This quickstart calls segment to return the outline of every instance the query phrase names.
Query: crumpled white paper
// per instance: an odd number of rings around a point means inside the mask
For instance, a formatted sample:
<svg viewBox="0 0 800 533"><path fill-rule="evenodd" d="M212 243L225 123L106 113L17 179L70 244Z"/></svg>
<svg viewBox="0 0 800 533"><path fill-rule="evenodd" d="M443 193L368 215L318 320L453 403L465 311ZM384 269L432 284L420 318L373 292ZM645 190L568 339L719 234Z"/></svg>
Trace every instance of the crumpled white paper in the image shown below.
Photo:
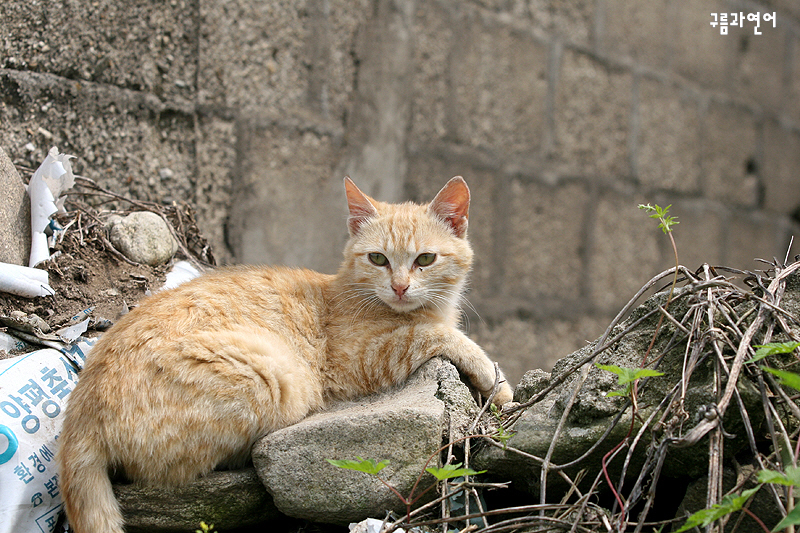
<svg viewBox="0 0 800 533"><path fill-rule="evenodd" d="M75 342L88 328L89 323L91 319L87 318L76 324L70 325L59 330L55 333L65 340L71 343Z"/></svg>
<svg viewBox="0 0 800 533"><path fill-rule="evenodd" d="M200 275L202 273L187 261L178 261L173 266L171 270L167 273L165 282L159 290L163 290L173 288Z"/></svg>
<svg viewBox="0 0 800 533"><path fill-rule="evenodd" d="M49 286L49 280L47 271L35 268L26 267L7 263L0 263L0 291L9 293L24 297L32 297L53 295L55 291Z"/></svg>
<svg viewBox="0 0 800 533"><path fill-rule="evenodd" d="M40 262L50 258L50 253L45 230L50 223L50 217L55 213L63 210L63 204L65 199L61 197L62 193L73 186L74 180L70 160L73 156L61 154L56 147L52 147L45 159L33 175L27 187L28 194L31 200L31 228L32 236L29 266L33 267Z"/></svg>

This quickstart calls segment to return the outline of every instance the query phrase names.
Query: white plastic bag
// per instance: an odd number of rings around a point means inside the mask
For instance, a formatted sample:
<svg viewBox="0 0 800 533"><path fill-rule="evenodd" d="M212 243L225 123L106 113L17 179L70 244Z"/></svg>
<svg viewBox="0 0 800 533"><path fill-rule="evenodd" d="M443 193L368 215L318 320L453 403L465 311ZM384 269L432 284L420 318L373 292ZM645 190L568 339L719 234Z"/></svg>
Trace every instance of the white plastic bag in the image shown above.
<svg viewBox="0 0 800 533"><path fill-rule="evenodd" d="M44 349L14 358L0 361L0 533L49 533L54 530L62 507L58 473L55 458L66 399L77 381L78 372L93 341L83 340L62 353L53 349Z"/></svg>

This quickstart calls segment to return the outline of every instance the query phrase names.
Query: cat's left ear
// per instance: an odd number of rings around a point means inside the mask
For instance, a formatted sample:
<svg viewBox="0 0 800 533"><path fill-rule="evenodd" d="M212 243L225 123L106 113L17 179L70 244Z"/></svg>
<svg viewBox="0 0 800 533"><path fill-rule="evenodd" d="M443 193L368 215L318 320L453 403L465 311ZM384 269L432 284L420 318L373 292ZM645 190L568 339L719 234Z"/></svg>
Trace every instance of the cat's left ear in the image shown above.
<svg viewBox="0 0 800 533"><path fill-rule="evenodd" d="M428 207L430 211L448 223L458 238L462 238L466 236L468 223L470 196L469 189L464 179L460 176L456 176L449 180L447 184L442 188Z"/></svg>
<svg viewBox="0 0 800 533"><path fill-rule="evenodd" d="M370 218L377 216L377 211L374 205L370 201L369 197L362 193L350 178L346 176L344 182L349 211L348 226L349 232L351 236L355 236L358 232L359 228Z"/></svg>

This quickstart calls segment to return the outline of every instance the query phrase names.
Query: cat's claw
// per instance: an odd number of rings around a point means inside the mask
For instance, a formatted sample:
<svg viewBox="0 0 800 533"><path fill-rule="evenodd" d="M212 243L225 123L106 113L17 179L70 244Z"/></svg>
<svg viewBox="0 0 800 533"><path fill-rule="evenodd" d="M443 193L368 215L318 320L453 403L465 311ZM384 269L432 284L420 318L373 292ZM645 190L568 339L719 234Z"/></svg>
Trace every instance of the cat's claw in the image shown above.
<svg viewBox="0 0 800 533"><path fill-rule="evenodd" d="M495 396L492 403L499 407L501 407L507 403L513 401L513 390L507 382L501 383Z"/></svg>

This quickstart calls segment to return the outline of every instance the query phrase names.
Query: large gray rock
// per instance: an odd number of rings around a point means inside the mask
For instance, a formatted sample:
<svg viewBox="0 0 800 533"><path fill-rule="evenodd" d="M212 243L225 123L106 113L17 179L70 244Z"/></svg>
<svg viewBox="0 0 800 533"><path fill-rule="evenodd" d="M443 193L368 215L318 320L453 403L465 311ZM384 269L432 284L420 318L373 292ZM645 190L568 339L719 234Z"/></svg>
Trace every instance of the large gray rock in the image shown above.
<svg viewBox="0 0 800 533"><path fill-rule="evenodd" d="M311 416L299 423L266 436L253 447L253 460L257 471L279 510L290 516L321 522L345 524L360 521L371 516L383 516L388 509L404 511L404 507L398 497L374 477L364 473L341 469L328 463L325 459L353 459L357 456L379 460L389 459L390 463L379 475L405 496L409 494L429 457L440 447L446 430L456 434L463 429L468 416L467 410L456 415L447 414L475 405L452 364L437 358L424 365L414 374L403 388L350 402L344 402ZM427 487L433 479L426 474L420 487Z"/></svg>
<svg viewBox="0 0 800 533"><path fill-rule="evenodd" d="M0 201L0 252L0 262L22 265L27 265L30 251L30 202L27 196L24 185L14 166L2 148L0 148Z"/></svg>
<svg viewBox="0 0 800 533"><path fill-rule="evenodd" d="M217 529L226 530L261 523L281 516L275 507L253 469L214 472L186 486L174 488L157 488L134 485L114 485L114 492L122 508L127 532L141 531L151 533L184 532L197 530L201 521L215 525Z"/></svg>
<svg viewBox="0 0 800 533"><path fill-rule="evenodd" d="M165 221L157 214L148 211L132 212L125 217L113 216L109 218L108 225L109 239L116 248L132 261L153 266L165 263L178 251L178 245Z"/></svg>

